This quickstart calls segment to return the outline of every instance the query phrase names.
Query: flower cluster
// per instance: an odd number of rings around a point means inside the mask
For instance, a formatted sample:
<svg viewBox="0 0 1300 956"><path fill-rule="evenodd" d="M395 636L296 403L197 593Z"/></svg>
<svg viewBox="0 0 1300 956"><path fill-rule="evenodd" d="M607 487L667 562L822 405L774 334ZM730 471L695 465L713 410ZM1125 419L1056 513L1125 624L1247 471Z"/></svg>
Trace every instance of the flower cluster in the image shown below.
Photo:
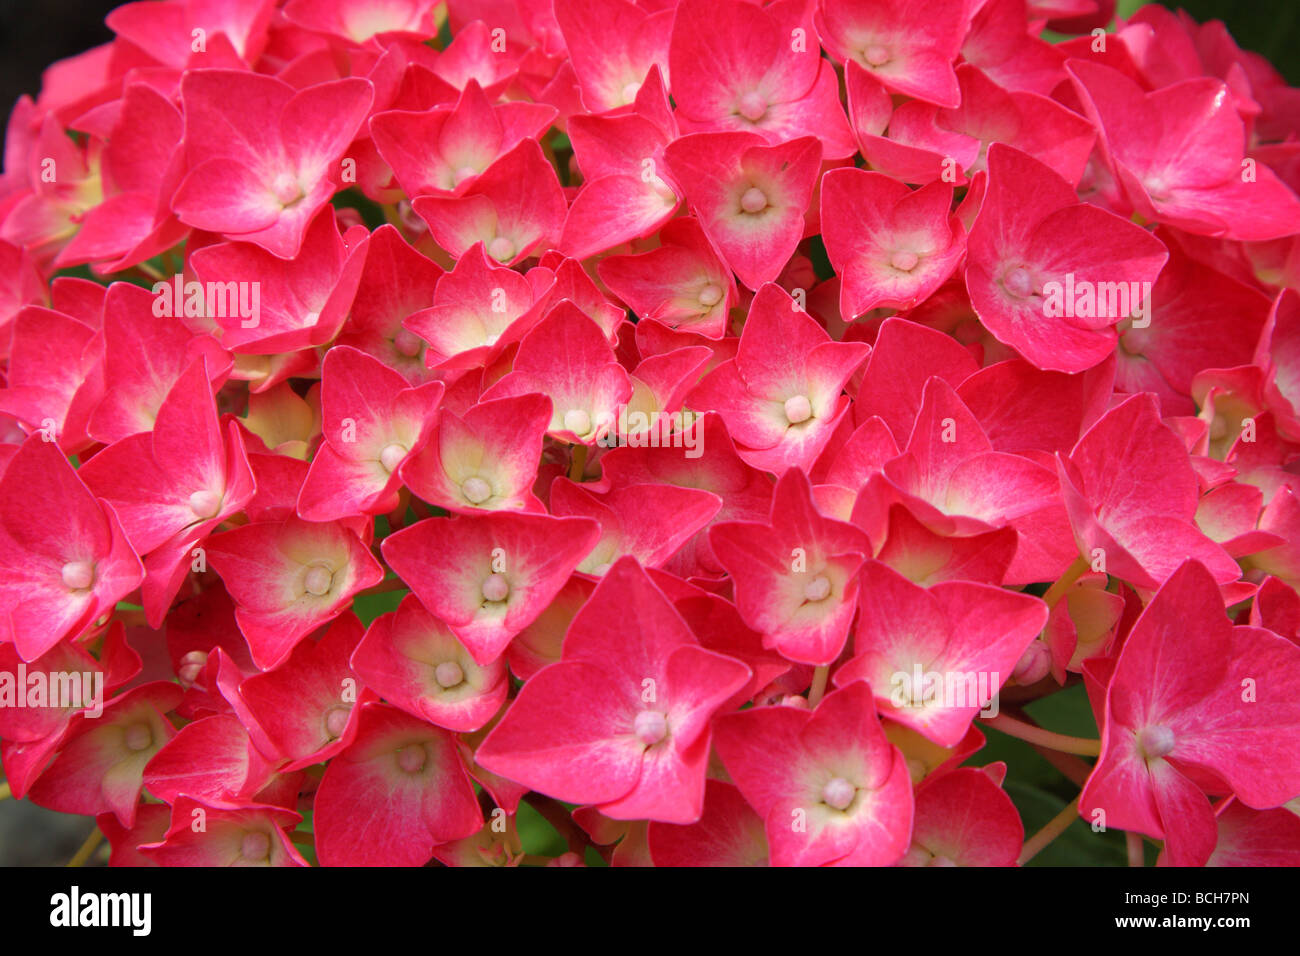
<svg viewBox="0 0 1300 956"><path fill-rule="evenodd" d="M1017 865L1073 824L1138 863L1259 865L1300 860L1300 92L1223 30L1151 5L1118 22L1110 0L149 0L111 13L112 42L55 65L9 117L0 203L0 752L8 792L60 812L95 815L116 864ZM1036 821L1006 754L1049 757L1056 805ZM1051 700L1079 701L1071 726L1051 725Z"/></svg>

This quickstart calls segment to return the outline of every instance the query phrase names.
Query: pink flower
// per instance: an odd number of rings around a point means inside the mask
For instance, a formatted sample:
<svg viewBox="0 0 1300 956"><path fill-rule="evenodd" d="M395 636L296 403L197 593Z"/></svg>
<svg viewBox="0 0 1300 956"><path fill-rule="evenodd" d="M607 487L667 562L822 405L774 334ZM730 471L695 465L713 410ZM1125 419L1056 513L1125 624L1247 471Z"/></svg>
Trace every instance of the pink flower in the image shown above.
<svg viewBox="0 0 1300 956"><path fill-rule="evenodd" d="M818 174L821 157L821 142L807 135L772 147L757 132L695 133L674 141L665 151L665 159L705 231L744 285L756 291L763 283L775 281L804 233L804 218Z"/></svg>
<svg viewBox="0 0 1300 956"><path fill-rule="evenodd" d="M337 164L364 119L373 99L373 88L365 79L349 78L297 91L277 78L239 71L205 70L186 73L181 85L187 171L171 203L180 220L197 228L252 242L281 258L296 257L310 221L334 192L341 172Z"/></svg>
<svg viewBox="0 0 1300 956"><path fill-rule="evenodd" d="M387 700L413 715L447 729L460 732L476 731L489 722L505 702L509 686L505 658L480 666L446 625L428 613L413 595L406 596L396 611L376 618L353 653L352 665L360 676Z"/></svg>
<svg viewBox="0 0 1300 956"><path fill-rule="evenodd" d="M821 216L828 256L841 275L840 312L847 321L876 308L909 309L932 294L955 270L965 250L965 233L959 221L948 214L952 201L952 188L935 182L915 192L882 174L847 169L830 171L823 180Z"/></svg>
<svg viewBox="0 0 1300 956"><path fill-rule="evenodd" d="M863 678L870 684L881 714L915 730L941 746L954 747L964 738L976 713L984 709L1015 670L1018 661L1047 622L1047 608L1040 600L984 584L956 581L938 583L927 589L914 584L878 562L869 562L861 572L861 612L854 645L855 656L835 672L835 683L843 685Z"/></svg>
<svg viewBox="0 0 1300 956"><path fill-rule="evenodd" d="M184 170L180 148L183 134L183 118L175 106L161 93L142 83L126 87L115 123L103 133L108 143L100 159L105 200L88 211L74 237L60 252L54 263L60 267L109 260L101 269L111 273L158 255L184 238L190 230L173 215L169 203Z"/></svg>
<svg viewBox="0 0 1300 956"><path fill-rule="evenodd" d="M989 186L969 238L966 282L976 314L993 335L1039 368L1075 373L1096 365L1115 349L1115 325L1140 308L1168 255L1162 243L1143 230L1093 205L1079 202L1072 188L1049 168L1017 150L996 143L989 149ZM1086 290L1092 291L1093 306L1075 308ZM1113 294L1114 301L1130 305L1127 314L1107 297Z"/></svg>
<svg viewBox="0 0 1300 956"><path fill-rule="evenodd" d="M215 384L222 382L231 363L228 355L211 336L195 334L179 322L160 322L153 312L154 297L139 287L126 283L114 283L104 296L102 330L104 377L113 383L91 414L87 429L92 438L106 444L152 429L165 399L196 357L201 355ZM151 358L147 364L138 360L143 353Z"/></svg>
<svg viewBox="0 0 1300 956"><path fill-rule="evenodd" d="M400 373L414 386L430 379L424 360L425 342L402 325L405 319L431 302L443 271L434 263L416 251L392 225L383 225L371 234L364 265L350 310L336 341L338 345L348 345L366 352Z"/></svg>
<svg viewBox="0 0 1300 956"><path fill-rule="evenodd" d="M441 413L435 434L424 448L416 451L402 464L400 478L413 492L433 504L461 514L502 510L545 512L545 508L532 491L543 444L553 414L546 395L527 393L514 397L480 402L469 409L462 418L447 409Z"/></svg>
<svg viewBox="0 0 1300 956"><path fill-rule="evenodd" d="M267 40L267 30L274 12L271 0L163 0L163 2L134 2L125 4L108 15L107 22L117 35L148 55L151 59L177 70L198 66L216 66L208 60L220 58L222 66L236 67L243 58L255 59ZM212 51L195 51L195 28L202 29L206 46L212 46Z"/></svg>
<svg viewBox="0 0 1300 956"><path fill-rule="evenodd" d="M1190 554L1222 583L1237 579L1241 570L1221 548L1202 534L1194 524L1198 493L1197 479L1176 436L1161 422L1151 395L1138 395L1123 402L1100 419L1058 465L1065 504L1081 553L1098 566L1138 587L1156 589Z"/></svg>
<svg viewBox="0 0 1300 956"><path fill-rule="evenodd" d="M686 0L677 8L668 55L679 122L685 132L726 131L755 131L774 144L809 136L820 138L826 159L841 159L852 154L854 148L838 98L838 86L832 65L820 58L815 44L808 43L814 34L810 5L791 1L763 7L735 0Z"/></svg>
<svg viewBox="0 0 1300 956"><path fill-rule="evenodd" d="M24 661L40 657L66 637L78 637L139 585L144 571L113 508L95 498L57 447L36 434L26 440L0 476L0 628L0 641L13 642Z"/></svg>
<svg viewBox="0 0 1300 956"><path fill-rule="evenodd" d="M273 670L253 675L239 684L237 694L244 707L240 719L250 719L274 748L272 755L285 761L278 771L285 773L322 763L348 746L357 734L357 719L363 705L378 698L367 688L348 662L362 639L363 628L353 613L346 613L334 621L317 640L299 643L287 659Z"/></svg>
<svg viewBox="0 0 1300 956"><path fill-rule="evenodd" d="M475 80L470 80L455 105L437 106L425 112L401 111L382 112L371 118L369 128L379 151L408 197L444 194L462 195L472 182L523 140L540 136L556 118L554 107L518 101L494 106Z"/></svg>
<svg viewBox="0 0 1300 956"><path fill-rule="evenodd" d="M255 483L238 427L231 422L223 429L217 420L205 364L199 359L184 372L162 402L151 431L139 433L117 441L94 456L78 473L90 489L113 507L134 550L145 557L144 602L151 623L160 623L193 559L192 551L228 518L242 511L254 494Z"/></svg>
<svg viewBox="0 0 1300 956"><path fill-rule="evenodd" d="M865 0L819 0L816 10L817 31L831 56L843 62L853 62L869 70L892 91L949 107L958 106L960 96L953 66L969 22L968 5L958 0L947 0L921 7L907 0L870 3Z"/></svg>
<svg viewBox="0 0 1300 956"><path fill-rule="evenodd" d="M769 283L756 294L735 358L719 364L687 397L691 406L720 412L738 446L738 453L751 466L778 473L792 466L807 466L817 457L850 404L842 392L849 378L870 350L862 343L836 342L780 288Z"/></svg>
<svg viewBox="0 0 1300 956"><path fill-rule="evenodd" d="M1300 211L1300 200L1266 165L1244 162L1245 130L1223 83L1209 78L1190 79L1146 94L1124 74L1105 66L1075 60L1069 63L1069 70L1088 115L1100 130L1104 157L1127 198L1144 218L1173 225L1193 233L1247 240L1267 240L1290 234Z"/></svg>
<svg viewBox="0 0 1300 956"><path fill-rule="evenodd" d="M673 116L658 68L653 68L635 96L635 113L612 116L573 116L569 128L577 163L585 180L569 209L558 247L567 255L581 259L653 233L671 219L679 207L682 189L670 182L663 161L664 148L676 138L678 125Z"/></svg>
<svg viewBox="0 0 1300 956"><path fill-rule="evenodd" d="M273 355L325 344L337 335L345 320L357 290L369 240L363 229L352 229L340 237L336 217L329 211L322 211L305 229L299 257L285 260L247 241L223 243L196 250L191 261L206 298L221 293L224 304L216 316L206 316L216 331L219 327L221 344L232 351L254 355ZM173 316L180 311L173 293Z"/></svg>
<svg viewBox="0 0 1300 956"><path fill-rule="evenodd" d="M906 851L912 826L913 798L907 767L899 751L886 738L873 708L870 687L860 680L830 694L813 711L785 706L760 707L719 717L715 723L718 754L746 800L763 819L773 865L889 865Z"/></svg>
<svg viewBox="0 0 1300 956"><path fill-rule="evenodd" d="M591 518L493 512L479 516L424 520L384 539L381 550L386 561L431 612L444 621L481 665L496 661L514 636L539 616L599 538L599 525Z"/></svg>
<svg viewBox="0 0 1300 956"><path fill-rule="evenodd" d="M763 821L749 805L734 785L713 779L707 780L704 813L697 823L686 825L651 822L647 837L651 855L655 866L763 866L767 864L769 852Z"/></svg>
<svg viewBox="0 0 1300 956"><path fill-rule="evenodd" d="M601 812L616 819L652 819L672 823L693 823L701 817L704 798L704 776L709 750L709 719L715 709L749 678L749 669L738 661L700 647L684 622L632 558L623 558L609 571L567 633L562 660L536 673L502 721L480 747L476 759L487 768L568 802L598 804ZM609 622L597 610L614 597L629 611Z"/></svg>
<svg viewBox="0 0 1300 956"><path fill-rule="evenodd" d="M1015 584L1054 579L1064 572L1075 554L1058 480L1049 468L1024 456L994 450L982 428L949 385L937 377L926 383L923 401L907 445L899 457L883 464L882 475L915 517L932 530L943 535L969 535L1007 526L1015 527L1018 537L1016 556L1008 570L1005 583Z"/></svg>
<svg viewBox="0 0 1300 956"><path fill-rule="evenodd" d="M298 515L310 521L332 521L359 513L374 514L389 512L396 506L400 485L399 470L407 459L425 444L434 428L437 407L445 388L438 381L410 388L403 377L378 360L346 345L331 349L322 364L322 399L324 443L319 447L298 498Z"/></svg>
<svg viewBox="0 0 1300 956"><path fill-rule="evenodd" d="M670 30L674 19L672 9L648 11L626 0L576 0L556 6L555 16L581 90L582 101L589 112L602 113L632 104L652 67L666 62Z"/></svg>
<svg viewBox="0 0 1300 956"><path fill-rule="evenodd" d="M435 845L462 838L476 832L483 821L470 780L450 733L383 703L372 703L361 709L356 738L328 767L315 797L314 825L317 852L324 866L420 865L428 860Z"/></svg>
<svg viewBox="0 0 1300 956"><path fill-rule="evenodd" d="M397 337L407 336L406 349L416 353L426 342L425 360L430 368L476 368L487 364L509 345L517 342L540 321L554 276L550 270L532 270L525 276L491 261L483 244L476 243L459 258L454 269L438 278L431 305L413 313L404 320Z"/></svg>
<svg viewBox="0 0 1300 956"><path fill-rule="evenodd" d="M384 572L359 537L341 522L311 523L293 516L282 520L258 521L213 536L207 544L208 558L236 601L236 618L258 665L264 669L276 666L288 657L295 645L315 629L342 613L357 592L380 582Z"/></svg>
<svg viewBox="0 0 1300 956"><path fill-rule="evenodd" d="M712 527L709 537L714 552L735 583L736 603L747 624L764 635L764 644L793 660L820 665L830 664L841 654L855 610L859 586L858 571L872 546L861 531L849 524L824 517L815 508L806 476L792 468L777 482L769 522L724 522Z"/></svg>
<svg viewBox="0 0 1300 956"><path fill-rule="evenodd" d="M412 204L416 213L428 223L429 230L439 245L458 257L480 241L493 260L512 266L527 256L547 250L558 240L565 215L565 200L553 167L546 161L536 140L524 139L479 176L458 196L447 198L432 195L416 197Z"/></svg>
<svg viewBox="0 0 1300 956"><path fill-rule="evenodd" d="M178 799L186 797L223 802L253 801L270 779L273 766L252 744L249 734L234 715L218 714L201 718L182 727L149 761L144 770L143 780L151 795L175 805Z"/></svg>
<svg viewBox="0 0 1300 956"><path fill-rule="evenodd" d="M586 516L601 522L601 538L576 570L601 577L622 557L632 555L644 568L661 567L691 538L712 520L721 506L721 499L710 492L664 484L629 485L617 487L605 495L597 496L584 491L581 485L560 477L551 486L551 510L558 516Z"/></svg>
<svg viewBox="0 0 1300 956"><path fill-rule="evenodd" d="M627 373L617 362L615 354L602 330L572 303L566 300L560 303L521 340L511 371L482 394L484 401L541 393L551 400L551 418L547 431L551 437L568 442L593 445L609 432L618 419L619 408L632 396L632 385Z"/></svg>
<svg viewBox="0 0 1300 956"><path fill-rule="evenodd" d="M287 832L301 820L299 814L283 808L250 804L237 808L209 805L198 799L183 795L176 799L173 808L174 822L159 841L141 843L139 849L145 858L165 866L308 866L307 862L296 849ZM198 831L193 825L196 811L203 814L204 828Z"/></svg>
<svg viewBox="0 0 1300 956"><path fill-rule="evenodd" d="M83 321L81 317L37 306L29 306L18 312L13 322L6 387L0 390L0 412L27 426L29 434L38 430L67 454L83 451L93 443L87 432L89 418L104 394L103 375L95 368L94 327L98 320L99 307L92 321Z"/></svg>
<svg viewBox="0 0 1300 956"><path fill-rule="evenodd" d="M994 768L963 767L953 772L927 779L917 790L911 847L898 865L911 866L1015 866L1024 840L1024 829L1014 803L990 773Z"/></svg>
<svg viewBox="0 0 1300 956"><path fill-rule="evenodd" d="M1300 678L1300 647L1268 631L1252 627L1233 627L1221 612L1222 602L1213 579L1195 560L1184 563L1165 583L1134 626L1117 659L1105 690L1103 752L1080 797L1080 812L1086 816L1103 809L1107 824L1164 839L1173 865L1203 865L1216 846L1214 817L1206 793L1230 792L1248 806L1263 810L1282 805L1300 788L1300 738L1294 729L1300 722L1296 683Z"/></svg>
<svg viewBox="0 0 1300 956"><path fill-rule="evenodd" d="M57 757L27 793L33 803L60 812L92 815L111 811L122 825L130 828L136 816L146 765L177 732L164 715L180 701L181 689L166 681L152 681L138 686L105 705L103 715L94 719L83 713L73 717Z"/></svg>
<svg viewBox="0 0 1300 956"><path fill-rule="evenodd" d="M686 329L714 339L721 338L726 331L728 311L738 303L734 276L715 250L696 219L685 216L666 223L659 233L662 244L649 252L632 256L609 256L598 263L599 278L643 320L653 320L675 329Z"/></svg>

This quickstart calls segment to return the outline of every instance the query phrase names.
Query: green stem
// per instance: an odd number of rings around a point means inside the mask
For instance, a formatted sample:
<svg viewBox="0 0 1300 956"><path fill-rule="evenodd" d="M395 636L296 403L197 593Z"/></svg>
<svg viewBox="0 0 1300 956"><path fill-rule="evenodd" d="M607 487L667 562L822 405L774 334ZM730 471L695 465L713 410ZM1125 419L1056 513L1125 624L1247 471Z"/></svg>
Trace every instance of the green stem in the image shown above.
<svg viewBox="0 0 1300 956"><path fill-rule="evenodd" d="M1090 567L1089 562L1081 556L1075 560L1061 577L1055 582L1042 597L1049 609L1054 607L1066 593Z"/></svg>
<svg viewBox="0 0 1300 956"><path fill-rule="evenodd" d="M146 262L140 262L133 268L144 275L145 277L154 281L165 281L165 277L156 269Z"/></svg>
<svg viewBox="0 0 1300 956"><path fill-rule="evenodd" d="M1082 788L1092 770L1092 766L1076 756L1058 751L1038 744L1032 744L1035 750L1076 786Z"/></svg>
<svg viewBox="0 0 1300 956"><path fill-rule="evenodd" d="M81 867L88 861L104 840L104 836L97 825L66 866L74 869Z"/></svg>
<svg viewBox="0 0 1300 956"><path fill-rule="evenodd" d="M130 610L119 610L116 612L118 620L128 627L147 627L147 619L144 611L139 609L132 609Z"/></svg>
<svg viewBox="0 0 1300 956"><path fill-rule="evenodd" d="M1079 798L1077 797L1025 843L1019 856L1018 863L1023 866L1060 835L1078 818L1078 808Z"/></svg>
<svg viewBox="0 0 1300 956"><path fill-rule="evenodd" d="M1094 757L1099 756L1102 742L1096 739L1080 738L1060 734L1026 723L1004 714L999 714L989 718L981 718L986 725L1032 744L1036 744L1066 753Z"/></svg>
<svg viewBox="0 0 1300 956"><path fill-rule="evenodd" d="M570 813L563 805L554 799L534 792L526 795L523 799L547 821L566 842L568 849L581 855L585 852L585 848L592 842L584 830L574 822Z"/></svg>
<svg viewBox="0 0 1300 956"><path fill-rule="evenodd" d="M808 697L809 708L815 708L822 698L827 687L829 672L829 666L819 666L815 669Z"/></svg>
<svg viewBox="0 0 1300 956"><path fill-rule="evenodd" d="M1128 860L1128 867L1145 867L1144 843L1142 835L1128 830L1125 834Z"/></svg>
<svg viewBox="0 0 1300 956"><path fill-rule="evenodd" d="M571 481L578 482L582 482L588 456L588 449L586 445L577 445L574 449L570 468L568 476Z"/></svg>

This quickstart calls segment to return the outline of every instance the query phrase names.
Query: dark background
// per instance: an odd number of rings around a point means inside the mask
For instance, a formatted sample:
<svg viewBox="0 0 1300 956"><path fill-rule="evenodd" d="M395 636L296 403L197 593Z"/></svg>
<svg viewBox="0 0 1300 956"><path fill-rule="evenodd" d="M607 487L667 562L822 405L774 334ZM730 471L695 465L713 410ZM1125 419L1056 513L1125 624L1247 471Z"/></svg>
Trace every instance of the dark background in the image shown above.
<svg viewBox="0 0 1300 956"><path fill-rule="evenodd" d="M1199 22L1216 19L1224 21L1239 46L1262 54L1276 66L1292 86L1300 86L1300 2L1296 0L1190 0L1184 3L1164 3L1167 7L1185 9Z"/></svg>
<svg viewBox="0 0 1300 956"><path fill-rule="evenodd" d="M112 39L112 34L102 21L109 12L122 4L122 0L0 0L0 113L7 119L14 103L23 92L35 97L39 90L41 74L44 68L55 61L94 47Z"/></svg>

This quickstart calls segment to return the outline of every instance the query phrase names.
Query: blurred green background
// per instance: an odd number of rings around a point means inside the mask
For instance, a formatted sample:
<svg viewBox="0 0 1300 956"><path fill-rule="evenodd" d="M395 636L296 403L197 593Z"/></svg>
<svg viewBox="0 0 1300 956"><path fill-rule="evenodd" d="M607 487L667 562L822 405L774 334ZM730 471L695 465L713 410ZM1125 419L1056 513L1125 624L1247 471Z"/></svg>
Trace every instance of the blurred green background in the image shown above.
<svg viewBox="0 0 1300 956"><path fill-rule="evenodd" d="M1161 4L1172 9L1185 9L1196 21L1222 20L1240 47L1260 53L1274 63L1291 85L1300 85L1300 0L1185 0L1185 2L1166 2ZM1138 0L1119 0L1119 14L1127 16L1144 4Z"/></svg>

